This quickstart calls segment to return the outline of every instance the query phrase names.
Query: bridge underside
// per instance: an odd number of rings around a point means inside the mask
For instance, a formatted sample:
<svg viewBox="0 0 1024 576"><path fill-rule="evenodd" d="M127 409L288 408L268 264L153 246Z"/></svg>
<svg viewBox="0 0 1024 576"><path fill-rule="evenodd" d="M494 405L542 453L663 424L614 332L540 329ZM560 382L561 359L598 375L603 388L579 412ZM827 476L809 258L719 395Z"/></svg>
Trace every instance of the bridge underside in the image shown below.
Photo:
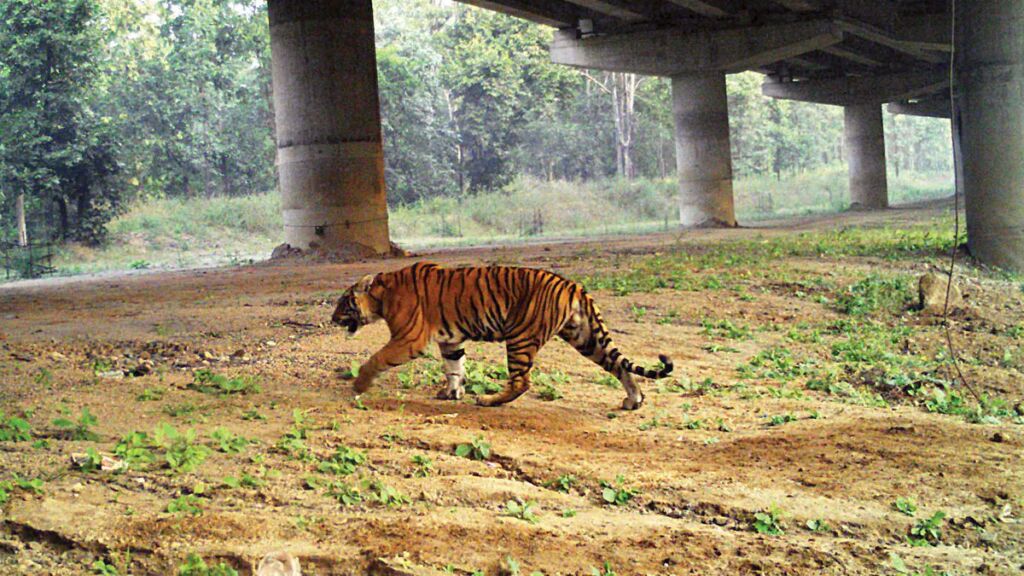
<svg viewBox="0 0 1024 576"><path fill-rule="evenodd" d="M993 0L959 2L955 36L947 0L463 0L471 4L559 28L550 50L553 61L570 66L671 77L679 180L680 223L688 226L735 226L724 75L753 69L766 75L763 92L772 97L843 106L852 203L869 210L888 206L881 108L887 103L891 112L951 119L962 157L961 182L966 197L971 251L988 263L1024 271L1024 3ZM381 171L379 123L370 0L269 0L282 191L294 225L287 239L297 245L351 239L385 251L387 231ZM950 106L949 65L956 38L956 106ZM326 231L317 227L320 220L330 225Z"/></svg>

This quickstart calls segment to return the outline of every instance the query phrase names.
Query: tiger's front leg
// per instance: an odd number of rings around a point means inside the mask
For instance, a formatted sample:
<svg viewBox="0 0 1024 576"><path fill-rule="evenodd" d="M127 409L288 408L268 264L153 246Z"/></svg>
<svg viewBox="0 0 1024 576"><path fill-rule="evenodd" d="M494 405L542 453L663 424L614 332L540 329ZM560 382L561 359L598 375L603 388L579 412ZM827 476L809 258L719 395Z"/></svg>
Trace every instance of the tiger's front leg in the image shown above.
<svg viewBox="0 0 1024 576"><path fill-rule="evenodd" d="M371 357L361 368L352 386L357 394L361 394L370 388L378 374L387 370L401 365L422 354L426 346L425 342L414 342L392 340L381 349L375 353Z"/></svg>
<svg viewBox="0 0 1024 576"><path fill-rule="evenodd" d="M465 353L462 343L456 344L451 344L439 343L440 352L444 362L447 385L438 395L438 399L459 400L464 396L465 366Z"/></svg>

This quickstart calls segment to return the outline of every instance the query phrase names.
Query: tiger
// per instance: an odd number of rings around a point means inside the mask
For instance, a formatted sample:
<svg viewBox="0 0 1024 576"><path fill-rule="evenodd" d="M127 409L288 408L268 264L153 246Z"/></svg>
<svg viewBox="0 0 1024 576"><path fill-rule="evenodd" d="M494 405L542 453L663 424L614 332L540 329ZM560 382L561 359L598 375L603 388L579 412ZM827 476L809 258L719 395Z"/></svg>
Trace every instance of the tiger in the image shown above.
<svg viewBox="0 0 1024 576"><path fill-rule="evenodd" d="M670 357L660 354L661 368L649 370L632 364L613 343L597 304L580 284L549 271L534 268L499 266L444 268L433 262L419 262L396 271L364 276L340 296L331 320L354 336L359 328L383 319L391 332L390 341L360 366L352 384L357 395L366 392L379 374L423 355L431 342L436 342L444 362L447 385L438 395L439 399L459 400L464 396L465 366L465 341L505 342L509 380L500 392L476 397L478 405L492 407L510 403L530 389L530 374L538 351L556 334L620 381L627 395L621 405L624 410L638 410L646 398L631 376L658 379L668 376L674 368ZM341 373L341 377L352 379L352 373Z"/></svg>

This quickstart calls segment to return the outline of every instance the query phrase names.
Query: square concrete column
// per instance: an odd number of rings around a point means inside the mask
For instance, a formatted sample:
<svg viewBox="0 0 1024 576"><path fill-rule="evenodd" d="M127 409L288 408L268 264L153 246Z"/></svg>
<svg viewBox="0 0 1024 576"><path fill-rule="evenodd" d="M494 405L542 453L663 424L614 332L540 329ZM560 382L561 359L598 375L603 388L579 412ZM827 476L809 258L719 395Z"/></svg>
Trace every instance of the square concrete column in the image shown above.
<svg viewBox="0 0 1024 576"><path fill-rule="evenodd" d="M389 251L389 241L373 19L371 0L268 0L272 57L272 72L276 127L277 161L285 230L285 241L295 248L333 250L355 241L381 254Z"/></svg>
<svg viewBox="0 0 1024 576"><path fill-rule="evenodd" d="M687 74L672 76L672 90L676 152L680 191L679 196L679 218L681 226L694 227L736 227L734 206L726 83L724 73L712 72L705 74Z"/></svg>
<svg viewBox="0 0 1024 576"><path fill-rule="evenodd" d="M851 207L857 209L882 209L888 207L886 160L882 107L878 104L844 106L844 130L845 150L849 173L849 184Z"/></svg>
<svg viewBox="0 0 1024 576"><path fill-rule="evenodd" d="M961 132L960 145L963 156L963 172L969 248L973 256L985 263L1024 273L1024 2L1017 0L973 0L958 3L956 45L958 81L961 96L958 100Z"/></svg>

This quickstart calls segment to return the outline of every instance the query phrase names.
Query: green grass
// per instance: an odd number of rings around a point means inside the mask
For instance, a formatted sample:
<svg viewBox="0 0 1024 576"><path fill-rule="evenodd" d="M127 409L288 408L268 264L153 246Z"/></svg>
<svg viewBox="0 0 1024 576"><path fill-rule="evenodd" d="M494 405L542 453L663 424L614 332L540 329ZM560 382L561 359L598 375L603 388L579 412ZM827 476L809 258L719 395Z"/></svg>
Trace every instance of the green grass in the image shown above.
<svg viewBox="0 0 1024 576"><path fill-rule="evenodd" d="M409 205L391 207L389 224L394 241L411 249L435 246L517 242L533 239L645 233L676 229L677 182L673 179L623 181L614 179L588 182L548 182L523 177L500 190L467 196L462 200L438 198ZM164 198L138 201L108 224L109 243L100 250L73 244L58 249L54 261L60 275L117 270L144 270L238 264L266 258L274 246L283 241L280 195L275 191L242 197ZM741 222L837 211L847 208L846 169L835 166L783 177L741 177L735 181L737 215ZM899 178L890 175L890 199L897 203L951 195L952 186L947 175L904 173ZM535 206L546 206L540 222L536 221Z"/></svg>

